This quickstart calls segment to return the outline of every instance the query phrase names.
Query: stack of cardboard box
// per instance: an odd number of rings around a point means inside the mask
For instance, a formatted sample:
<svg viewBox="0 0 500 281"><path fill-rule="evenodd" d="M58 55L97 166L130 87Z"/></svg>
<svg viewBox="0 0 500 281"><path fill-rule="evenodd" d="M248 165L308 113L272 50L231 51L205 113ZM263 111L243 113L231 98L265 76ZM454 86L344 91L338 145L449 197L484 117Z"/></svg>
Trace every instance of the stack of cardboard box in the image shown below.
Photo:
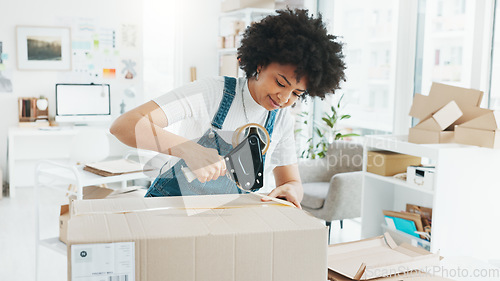
<svg viewBox="0 0 500 281"><path fill-rule="evenodd" d="M437 83L433 83L428 96L416 94L409 115L420 120L416 126L410 129L408 138L410 142L423 144L430 143L450 143L454 142L458 143L483 146L494 148L499 146L496 136L496 131L498 127L495 116L492 110L481 108L479 107L483 96L483 92L478 90L468 89Z"/></svg>

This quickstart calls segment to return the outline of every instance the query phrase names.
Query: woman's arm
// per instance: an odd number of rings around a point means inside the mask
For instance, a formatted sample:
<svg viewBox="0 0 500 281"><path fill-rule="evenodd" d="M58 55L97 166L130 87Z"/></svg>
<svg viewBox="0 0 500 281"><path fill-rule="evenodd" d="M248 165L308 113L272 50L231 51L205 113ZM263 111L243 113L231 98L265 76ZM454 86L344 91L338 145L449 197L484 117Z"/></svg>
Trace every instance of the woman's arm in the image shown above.
<svg viewBox="0 0 500 281"><path fill-rule="evenodd" d="M270 197L278 198L282 198L292 203L299 208L301 208L300 203L303 197L303 189L299 174L298 165L296 164L290 164L292 165L280 166L276 167L273 171L275 178L276 188L267 195ZM271 199L263 198L262 201L268 201Z"/></svg>
<svg viewBox="0 0 500 281"><path fill-rule="evenodd" d="M162 129L168 125L168 121L166 116L162 109L152 100L142 105L125 113L115 120L110 129L111 134L115 136L123 143L132 147L155 151L184 159L188 166L201 182L209 181L225 174L225 164L215 149L206 148L194 142L173 133Z"/></svg>

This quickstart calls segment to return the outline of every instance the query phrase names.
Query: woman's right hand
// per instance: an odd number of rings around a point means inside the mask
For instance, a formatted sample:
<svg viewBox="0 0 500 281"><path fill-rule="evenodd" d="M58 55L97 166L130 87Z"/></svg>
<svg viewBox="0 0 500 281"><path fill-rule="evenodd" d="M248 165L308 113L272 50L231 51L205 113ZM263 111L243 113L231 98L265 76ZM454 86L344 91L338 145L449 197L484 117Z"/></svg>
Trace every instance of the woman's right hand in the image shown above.
<svg viewBox="0 0 500 281"><path fill-rule="evenodd" d="M194 174L198 180L202 183L217 179L217 178L226 174L226 166L223 157L219 155L216 149L208 148L202 146L192 141L189 141L171 149L171 154L183 159L189 168Z"/></svg>

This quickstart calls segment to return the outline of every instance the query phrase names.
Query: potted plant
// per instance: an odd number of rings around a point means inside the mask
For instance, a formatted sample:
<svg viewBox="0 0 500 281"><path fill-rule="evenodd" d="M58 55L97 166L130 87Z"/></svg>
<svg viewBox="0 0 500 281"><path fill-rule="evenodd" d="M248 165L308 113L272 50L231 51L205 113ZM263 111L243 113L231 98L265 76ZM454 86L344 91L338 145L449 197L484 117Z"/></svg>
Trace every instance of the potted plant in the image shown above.
<svg viewBox="0 0 500 281"><path fill-rule="evenodd" d="M314 125L313 130L313 136L312 136L306 140L307 146L301 153L300 158L309 158L313 159L325 157L328 149L329 144L336 140L340 140L347 137L358 136L360 135L352 133L343 134L337 127L339 121L351 118L351 115L347 114L341 114L341 103L343 96L342 95L337 104L330 107L330 111L325 112L321 118L322 122L313 122ZM305 111L298 115L304 119L302 122L307 125L309 113ZM295 134L300 133L303 129L298 129Z"/></svg>

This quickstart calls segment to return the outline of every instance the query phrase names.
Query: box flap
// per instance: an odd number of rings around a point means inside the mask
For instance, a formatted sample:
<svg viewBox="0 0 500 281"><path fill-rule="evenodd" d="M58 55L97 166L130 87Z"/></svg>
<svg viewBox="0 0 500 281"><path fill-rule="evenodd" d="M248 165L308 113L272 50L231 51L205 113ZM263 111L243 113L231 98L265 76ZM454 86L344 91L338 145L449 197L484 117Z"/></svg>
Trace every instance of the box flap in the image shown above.
<svg viewBox="0 0 500 281"><path fill-rule="evenodd" d="M431 131L436 132L442 131L441 127L440 126L436 121L434 118L430 117L430 118L424 120L417 124L414 128Z"/></svg>
<svg viewBox="0 0 500 281"><path fill-rule="evenodd" d="M83 187L83 199L100 199L105 198L110 194L114 191L113 190L108 188L96 186L85 186L87 187Z"/></svg>
<svg viewBox="0 0 500 281"><path fill-rule="evenodd" d="M69 212L69 204L65 204L67 205L61 205L60 211L60 215L63 215Z"/></svg>
<svg viewBox="0 0 500 281"><path fill-rule="evenodd" d="M101 199L105 198L112 193L115 190L107 188L98 186L83 186L82 191L83 199L87 200L88 199ZM68 197L71 199L76 200L76 195L72 195Z"/></svg>
<svg viewBox="0 0 500 281"><path fill-rule="evenodd" d="M426 266L433 266L439 264L439 255L417 249L409 245L394 247L396 245L388 233L384 234L386 235L349 243L338 244L330 246L328 250L328 268L331 270L350 278L360 280L365 280L380 277L385 275L414 270Z"/></svg>
<svg viewBox="0 0 500 281"><path fill-rule="evenodd" d="M453 123L453 125L460 125L483 115L492 112L490 111L492 110L478 107L469 107L467 108L461 108L463 112L463 116L459 118L456 122Z"/></svg>
<svg viewBox="0 0 500 281"><path fill-rule="evenodd" d="M428 103L429 97L418 93L416 93L413 100L409 115L420 120L423 120L429 117L429 116L433 113L428 111L424 105Z"/></svg>
<svg viewBox="0 0 500 281"><path fill-rule="evenodd" d="M463 113L460 109L455 101L451 101L432 115L433 118L439 126L441 130L444 130L451 125L460 118L463 114Z"/></svg>
<svg viewBox="0 0 500 281"><path fill-rule="evenodd" d="M459 126L470 128L488 130L495 130L499 128L500 122L500 112L491 111L484 114L471 120L460 125Z"/></svg>

